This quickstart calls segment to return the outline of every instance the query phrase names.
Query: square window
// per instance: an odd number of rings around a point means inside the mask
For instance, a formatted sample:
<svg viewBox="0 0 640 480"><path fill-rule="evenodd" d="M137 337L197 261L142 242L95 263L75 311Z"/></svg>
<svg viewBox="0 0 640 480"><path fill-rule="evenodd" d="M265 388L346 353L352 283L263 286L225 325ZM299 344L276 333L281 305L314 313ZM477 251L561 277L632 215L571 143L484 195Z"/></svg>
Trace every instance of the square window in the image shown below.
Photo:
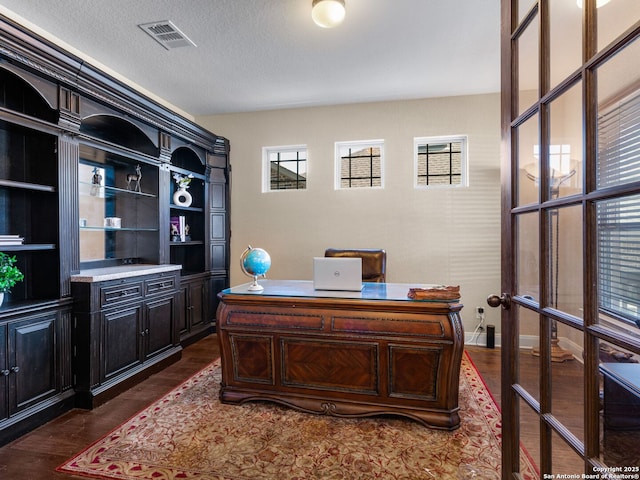
<svg viewBox="0 0 640 480"><path fill-rule="evenodd" d="M301 145L297 146L269 147L263 147L263 192L283 190L295 190L306 189L307 181L307 149L306 145Z"/></svg>
<svg viewBox="0 0 640 480"><path fill-rule="evenodd" d="M426 137L414 138L414 184L415 188L447 187L468 186L467 171L467 136L452 136L450 137Z"/></svg>
<svg viewBox="0 0 640 480"><path fill-rule="evenodd" d="M363 188L383 188L384 154L384 140L368 140L370 141L336 142L336 176L335 189Z"/></svg>

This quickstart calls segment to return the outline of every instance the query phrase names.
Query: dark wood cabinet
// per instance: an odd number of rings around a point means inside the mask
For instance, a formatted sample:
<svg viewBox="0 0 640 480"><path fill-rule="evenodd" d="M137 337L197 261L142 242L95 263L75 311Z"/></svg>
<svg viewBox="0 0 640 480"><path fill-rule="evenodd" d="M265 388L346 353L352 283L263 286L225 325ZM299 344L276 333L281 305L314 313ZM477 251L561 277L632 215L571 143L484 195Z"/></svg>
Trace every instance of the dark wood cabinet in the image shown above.
<svg viewBox="0 0 640 480"><path fill-rule="evenodd" d="M209 274L205 275L196 275L189 278L182 277L181 282L180 296L181 300L180 325L179 329L181 340L183 346L192 342L208 332L211 327L211 321L209 317Z"/></svg>
<svg viewBox="0 0 640 480"><path fill-rule="evenodd" d="M139 378L179 357L181 340L186 343L208 333L215 324L215 293L228 286L228 167L229 141L208 131L5 17L0 17L0 223L0 235L10 235L20 240L0 243L0 251L14 255L26 279L14 287L0 308L0 445L73 406L75 400L88 407L125 389ZM192 205L175 205L175 174L192 175ZM80 287L71 280L91 269L117 270L119 278L96 281ZM174 216L185 216L190 236L177 242L170 237L169 224ZM171 266L173 273L138 274L140 266Z"/></svg>
<svg viewBox="0 0 640 480"><path fill-rule="evenodd" d="M0 443L4 443L22 434L73 405L73 395L70 361L71 355L69 333L71 311L70 304L63 308L51 301L51 306L42 309L38 312L15 312L3 315L0 321Z"/></svg>
<svg viewBox="0 0 640 480"><path fill-rule="evenodd" d="M92 408L111 398L138 381L179 358L181 349L178 332L179 267L166 265L146 268L135 274L125 269L120 272L108 268L87 271L72 278L72 290L75 301L74 311L75 323L75 361L77 405L84 408ZM119 276L124 274L123 278L108 279Z"/></svg>

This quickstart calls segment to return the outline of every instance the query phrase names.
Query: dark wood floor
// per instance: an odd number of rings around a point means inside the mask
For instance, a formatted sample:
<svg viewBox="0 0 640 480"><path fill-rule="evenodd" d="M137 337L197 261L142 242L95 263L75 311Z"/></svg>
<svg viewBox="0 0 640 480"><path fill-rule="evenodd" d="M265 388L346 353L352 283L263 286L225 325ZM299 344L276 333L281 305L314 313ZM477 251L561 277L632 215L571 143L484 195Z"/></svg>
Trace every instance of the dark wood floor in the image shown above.
<svg viewBox="0 0 640 480"><path fill-rule="evenodd" d="M93 410L74 409L39 428L0 448L0 480L46 480L87 478L58 473L54 471L58 466L90 444L100 438L220 356L215 334L183 349L181 360L159 373L151 376L136 386Z"/></svg>
<svg viewBox="0 0 640 480"><path fill-rule="evenodd" d="M77 479L81 477L56 473L55 468L74 455L131 417L139 411L201 369L219 356L217 340L214 334L184 349L181 360L162 371L150 377L131 389L93 410L74 409L43 426L0 448L0 478L10 480L24 480ZM500 399L500 350L468 346L467 350L499 405Z"/></svg>

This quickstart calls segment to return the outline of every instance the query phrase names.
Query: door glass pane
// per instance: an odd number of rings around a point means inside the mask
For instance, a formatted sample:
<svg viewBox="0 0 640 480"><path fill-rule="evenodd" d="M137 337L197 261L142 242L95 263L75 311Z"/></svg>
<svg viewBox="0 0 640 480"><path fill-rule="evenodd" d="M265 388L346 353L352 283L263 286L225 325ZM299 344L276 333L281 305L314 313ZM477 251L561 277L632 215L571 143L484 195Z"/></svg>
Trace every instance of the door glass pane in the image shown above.
<svg viewBox="0 0 640 480"><path fill-rule="evenodd" d="M539 316L536 312L520 306L517 306L516 314L519 322L519 354L518 383L535 399L540 402L540 362L538 354L539 350Z"/></svg>
<svg viewBox="0 0 640 480"><path fill-rule="evenodd" d="M557 345L552 337L551 366L552 371L551 404L551 412L575 437L584 443L584 368L581 357L583 349L583 332L558 322L555 325L557 333Z"/></svg>
<svg viewBox="0 0 640 480"><path fill-rule="evenodd" d="M578 8L574 1L550 1L549 5L550 13L550 63L551 89L581 66L582 58L582 9Z"/></svg>
<svg viewBox="0 0 640 480"><path fill-rule="evenodd" d="M535 0L518 0L518 18L520 22L525 17L536 2Z"/></svg>
<svg viewBox="0 0 640 480"><path fill-rule="evenodd" d="M580 205L550 210L548 214L550 238L549 279L549 300L548 305L580 318L583 318L583 304L582 229L582 209Z"/></svg>
<svg viewBox="0 0 640 480"><path fill-rule="evenodd" d="M640 2L637 0L611 0L597 10L597 14L598 30L597 34L598 40L598 50L602 49L609 44L637 21L640 17Z"/></svg>
<svg viewBox="0 0 640 480"><path fill-rule="evenodd" d="M610 467L627 467L640 465L640 400L639 392L640 370L640 355L610 344L602 342L599 349L600 371L600 396L602 400L601 431L601 461ZM637 386L635 392L633 386Z"/></svg>
<svg viewBox="0 0 640 480"><path fill-rule="evenodd" d="M539 120L538 115L534 115L518 127L517 131L518 153L518 181L517 198L516 202L518 206L536 203L539 201L539 182L535 181L540 176L539 155L536 155L537 146L539 145Z"/></svg>
<svg viewBox="0 0 640 480"><path fill-rule="evenodd" d="M637 67L640 63L640 39L597 69L598 98L597 139L598 143L597 172L597 187L603 188L640 181L640 90L638 86L640 79L640 71Z"/></svg>
<svg viewBox="0 0 640 480"><path fill-rule="evenodd" d="M521 427L520 438L521 443L520 454L520 464L521 472L527 472L527 465L533 466L535 471L539 471L540 465L540 423L538 415L524 400L519 399L520 423Z"/></svg>
<svg viewBox="0 0 640 480"><path fill-rule="evenodd" d="M517 40L516 49L517 47L519 60L518 69L518 113L520 114L536 103L539 97L539 33L539 24L537 16L527 27Z"/></svg>
<svg viewBox="0 0 640 480"><path fill-rule="evenodd" d="M640 194L598 202L596 208L598 257L599 315L600 323L614 329L624 331L639 338L640 332Z"/></svg>
<svg viewBox="0 0 640 480"><path fill-rule="evenodd" d="M576 474L581 479L581 474L585 472L585 467L584 460L554 431L551 438L552 448L552 471L543 473L555 474L555 478L563 478L559 475L565 475L565 478L575 478Z"/></svg>
<svg viewBox="0 0 640 480"><path fill-rule="evenodd" d="M518 232L517 236L518 240L517 263L518 295L525 296L539 303L539 217L537 213L533 213L523 214L518 216Z"/></svg>
<svg viewBox="0 0 640 480"><path fill-rule="evenodd" d="M582 148L583 143L582 132L582 98L581 83L578 83L561 95L550 104L550 132L548 157L550 181L550 198L556 198L581 192L582 181L581 168L583 155Z"/></svg>

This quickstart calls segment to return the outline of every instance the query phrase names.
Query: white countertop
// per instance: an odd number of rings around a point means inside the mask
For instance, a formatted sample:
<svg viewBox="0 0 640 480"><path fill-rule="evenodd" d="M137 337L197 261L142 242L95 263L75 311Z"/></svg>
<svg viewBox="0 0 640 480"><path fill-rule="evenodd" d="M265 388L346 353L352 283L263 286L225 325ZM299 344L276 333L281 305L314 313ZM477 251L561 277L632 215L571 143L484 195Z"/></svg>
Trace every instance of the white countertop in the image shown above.
<svg viewBox="0 0 640 480"><path fill-rule="evenodd" d="M183 266L168 264L161 265L145 264L135 264L131 265L124 265L112 267L99 268L93 269L81 270L79 274L71 276L71 282L85 282L89 283L126 278L144 275L180 270Z"/></svg>

